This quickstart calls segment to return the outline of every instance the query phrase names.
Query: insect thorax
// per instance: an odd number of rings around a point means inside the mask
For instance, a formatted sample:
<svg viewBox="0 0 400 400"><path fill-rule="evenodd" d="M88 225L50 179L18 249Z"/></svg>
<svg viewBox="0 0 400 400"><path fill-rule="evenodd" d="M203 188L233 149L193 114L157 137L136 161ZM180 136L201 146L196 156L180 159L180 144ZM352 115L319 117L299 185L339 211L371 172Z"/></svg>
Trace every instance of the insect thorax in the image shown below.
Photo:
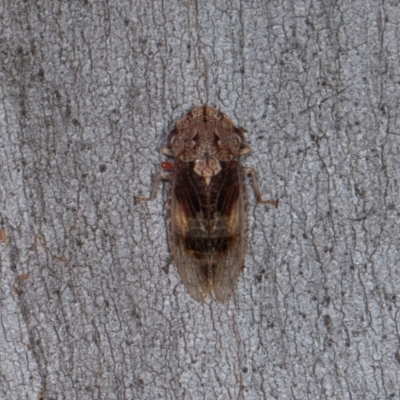
<svg viewBox="0 0 400 400"><path fill-rule="evenodd" d="M199 175L203 177L207 186L209 186L212 177L218 174L221 170L221 165L220 161L216 158L205 158L203 159L199 159L195 161L194 168L194 172Z"/></svg>

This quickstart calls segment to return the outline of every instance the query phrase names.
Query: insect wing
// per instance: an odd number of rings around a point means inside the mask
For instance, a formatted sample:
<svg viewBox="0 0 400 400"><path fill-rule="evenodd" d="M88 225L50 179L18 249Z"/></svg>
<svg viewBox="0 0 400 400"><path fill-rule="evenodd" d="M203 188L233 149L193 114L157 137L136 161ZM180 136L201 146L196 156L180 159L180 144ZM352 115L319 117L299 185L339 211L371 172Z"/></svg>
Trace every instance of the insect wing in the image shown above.
<svg viewBox="0 0 400 400"><path fill-rule="evenodd" d="M207 233L198 220L198 216L201 199L199 197L195 182L187 164L178 160L175 164L175 173L171 183L169 205L169 230L171 251L180 276L185 286L190 294L195 300L200 302L204 301L210 290L208 277L206 272L202 267L202 261L197 258L196 254L203 254L207 253L206 242L197 239L202 236L206 236Z"/></svg>
<svg viewBox="0 0 400 400"><path fill-rule="evenodd" d="M204 301L211 290L217 301L225 301L232 293L243 266L245 250L245 201L243 189L243 176L241 168L237 161L229 163L212 181L208 188L202 179L195 174L189 164L178 161L175 166L175 174L171 187L169 214L170 220L170 238L171 250L180 276L191 296L198 301Z"/></svg>
<svg viewBox="0 0 400 400"><path fill-rule="evenodd" d="M244 189L244 181L242 169L239 163L235 161L231 163L231 168L227 169L224 181L220 186L219 195L217 202L217 210L219 217L210 235L218 236L218 224L223 228L219 240L216 240L213 250L212 258L216 259L212 285L213 294L217 301L222 302L228 299L235 287L244 265L244 261L246 244L246 203Z"/></svg>

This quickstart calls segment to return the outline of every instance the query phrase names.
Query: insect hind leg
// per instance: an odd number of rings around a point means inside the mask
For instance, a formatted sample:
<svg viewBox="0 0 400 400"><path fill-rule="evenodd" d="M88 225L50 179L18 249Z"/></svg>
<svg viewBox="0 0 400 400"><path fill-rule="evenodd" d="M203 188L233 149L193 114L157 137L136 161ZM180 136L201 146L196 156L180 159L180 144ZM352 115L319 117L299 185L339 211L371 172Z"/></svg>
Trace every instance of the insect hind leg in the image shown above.
<svg viewBox="0 0 400 400"><path fill-rule="evenodd" d="M170 180L171 178L170 174L164 172L164 170L160 170L157 174L153 183L150 197L139 197L135 196L134 199L134 204L137 204L141 202L146 202L154 200L156 198L158 187L160 183L161 180Z"/></svg>
<svg viewBox="0 0 400 400"><path fill-rule="evenodd" d="M247 175L251 175L252 181L252 185L254 193L255 196L258 203L265 204L267 204L274 205L277 209L279 204L279 199L273 200L263 200L261 196L257 180L256 174L253 168L244 168L244 173Z"/></svg>

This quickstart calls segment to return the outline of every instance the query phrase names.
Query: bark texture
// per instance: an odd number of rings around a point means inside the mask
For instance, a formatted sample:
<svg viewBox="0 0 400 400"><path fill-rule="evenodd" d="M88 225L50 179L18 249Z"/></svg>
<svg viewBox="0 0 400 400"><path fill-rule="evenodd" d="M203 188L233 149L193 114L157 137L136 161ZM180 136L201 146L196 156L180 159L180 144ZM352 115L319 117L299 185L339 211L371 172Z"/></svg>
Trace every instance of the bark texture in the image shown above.
<svg viewBox="0 0 400 400"><path fill-rule="evenodd" d="M109 399L313 399L387 399L400 397L399 293L400 289L399 168L400 10L398 0L280 1L251 0L161 1L4 1L0 6L0 399ZM159 149L175 122L193 107L203 104L215 106L249 131L247 140L254 151L244 163L257 169L263 198L280 198L279 210L257 207L249 190L249 233L246 265L232 299L222 305L210 300L201 305L190 298L170 262L166 233L165 190L151 204L134 206L133 196L147 193L161 160Z"/></svg>

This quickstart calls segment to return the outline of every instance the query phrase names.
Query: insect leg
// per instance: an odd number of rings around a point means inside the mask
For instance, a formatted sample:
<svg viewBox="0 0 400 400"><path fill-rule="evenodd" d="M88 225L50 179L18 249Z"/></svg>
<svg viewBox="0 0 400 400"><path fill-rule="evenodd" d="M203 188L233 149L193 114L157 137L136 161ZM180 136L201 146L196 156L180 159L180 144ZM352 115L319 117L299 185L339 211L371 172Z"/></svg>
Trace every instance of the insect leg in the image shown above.
<svg viewBox="0 0 400 400"><path fill-rule="evenodd" d="M255 196L258 203L274 205L277 209L279 204L279 199L273 200L263 200L261 196L257 180L256 174L253 168L244 168L244 173L247 175L251 175L252 181L252 185L254 193Z"/></svg>
<svg viewBox="0 0 400 400"><path fill-rule="evenodd" d="M157 190L160 182L162 180L169 180L171 179L171 175L164 172L164 170L160 170L157 174L155 178L153 183L150 197L134 197L134 204L137 204L144 201L150 201L154 200L157 194Z"/></svg>

